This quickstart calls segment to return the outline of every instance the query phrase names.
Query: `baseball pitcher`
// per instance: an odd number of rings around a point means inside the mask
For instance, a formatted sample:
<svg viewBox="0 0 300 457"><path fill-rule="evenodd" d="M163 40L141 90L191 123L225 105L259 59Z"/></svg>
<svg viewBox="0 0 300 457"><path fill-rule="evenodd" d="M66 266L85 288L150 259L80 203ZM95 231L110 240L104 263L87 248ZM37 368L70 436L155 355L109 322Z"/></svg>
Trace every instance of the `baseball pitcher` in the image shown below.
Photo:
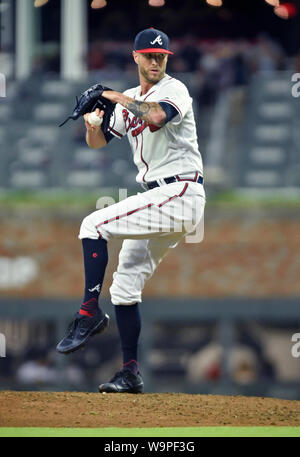
<svg viewBox="0 0 300 457"><path fill-rule="evenodd" d="M98 301L108 260L108 242L113 237L123 239L117 270L114 274L110 292L120 337L123 357L123 366L110 381L99 386L99 392L114 392L137 393L143 392L143 380L139 369L137 350L141 327L140 306L144 286L166 254L187 235L195 231L203 219L205 196L203 185L203 165L198 146L192 101L187 88L182 82L166 74L168 55L173 54L169 49L169 38L161 31L151 28L142 31L135 37L133 58L137 66L140 85L122 93L97 85L89 90L88 97L96 90L106 104L99 104L93 112L80 111L84 117L86 129L86 142L90 148L102 148L115 137L119 140L127 136L138 171L136 179L141 185L141 192L110 206L96 211L84 218L80 230L79 237L82 241L85 278L85 287L83 301L68 330L67 334L57 346L58 352L67 354L83 347L91 336L102 332L108 327L109 317L99 306ZM113 106L107 127L103 129L106 107ZM89 108L94 101L89 99Z"/></svg>

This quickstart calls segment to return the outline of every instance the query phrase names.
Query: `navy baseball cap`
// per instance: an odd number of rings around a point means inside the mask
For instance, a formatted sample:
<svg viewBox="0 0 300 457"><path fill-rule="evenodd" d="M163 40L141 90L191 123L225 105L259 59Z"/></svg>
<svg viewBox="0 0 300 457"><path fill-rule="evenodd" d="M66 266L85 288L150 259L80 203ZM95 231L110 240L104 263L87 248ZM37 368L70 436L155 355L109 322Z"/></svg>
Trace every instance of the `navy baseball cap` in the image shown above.
<svg viewBox="0 0 300 457"><path fill-rule="evenodd" d="M139 53L156 53L175 54L169 50L169 38L165 33L153 28L149 28L142 31L138 33L135 39L134 44L134 50Z"/></svg>

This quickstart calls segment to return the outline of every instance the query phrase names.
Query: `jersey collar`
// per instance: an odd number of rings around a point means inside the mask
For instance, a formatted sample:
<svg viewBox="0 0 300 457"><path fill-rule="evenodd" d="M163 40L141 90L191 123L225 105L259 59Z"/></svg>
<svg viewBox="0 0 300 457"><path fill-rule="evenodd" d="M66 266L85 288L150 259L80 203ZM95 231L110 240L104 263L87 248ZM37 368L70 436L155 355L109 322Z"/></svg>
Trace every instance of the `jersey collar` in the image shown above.
<svg viewBox="0 0 300 457"><path fill-rule="evenodd" d="M157 83L148 90L145 94L141 95L141 86L138 86L137 91L137 97L140 99L144 99L144 98L149 96L152 92L156 91L167 78L170 78L170 76L166 74L165 75L158 83Z"/></svg>

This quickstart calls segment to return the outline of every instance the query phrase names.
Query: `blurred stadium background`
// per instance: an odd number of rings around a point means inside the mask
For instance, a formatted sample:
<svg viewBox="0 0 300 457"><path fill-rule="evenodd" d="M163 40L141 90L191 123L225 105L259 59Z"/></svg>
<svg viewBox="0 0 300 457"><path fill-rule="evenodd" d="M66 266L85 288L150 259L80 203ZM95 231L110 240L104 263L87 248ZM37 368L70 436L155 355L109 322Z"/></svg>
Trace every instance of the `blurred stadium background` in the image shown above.
<svg viewBox="0 0 300 457"><path fill-rule="evenodd" d="M120 188L132 193L141 190L135 183L136 173L127 142L114 140L102 151L89 150L85 144L83 121L71 122L61 129L57 126L73 109L76 95L98 81L120 91L138 84L136 69L131 57L133 37L143 28L154 26L169 34L175 55L169 59L168 72L187 84L193 97L201 153L204 159L207 200L204 243L198 244L181 243L164 261L145 289L142 309L143 323L140 350L147 391L238 394L300 399L300 359L292 356L292 335L300 331L299 299L300 295L300 209L299 103L293 75L300 71L300 13L285 21L274 13L273 7L263 0L224 0L221 8L210 7L204 0L168 0L163 8L151 8L146 0L109 0L105 9L91 10L89 0L51 0L41 8L33 8L33 0L2 0L0 4L1 22L0 72L2 76L0 106L0 209L0 331L6 338L6 357L0 357L0 389L80 390L95 391L99 383L107 380L120 366L120 349L108 292L121 244L116 241L110 245L110 260L102 296L105 310L113 317L110 330L101 337L92 339L86 349L65 358L55 353L55 347L82 298L83 276L80 245L77 236L82 218L94 209L99 196L111 196L118 201Z"/></svg>

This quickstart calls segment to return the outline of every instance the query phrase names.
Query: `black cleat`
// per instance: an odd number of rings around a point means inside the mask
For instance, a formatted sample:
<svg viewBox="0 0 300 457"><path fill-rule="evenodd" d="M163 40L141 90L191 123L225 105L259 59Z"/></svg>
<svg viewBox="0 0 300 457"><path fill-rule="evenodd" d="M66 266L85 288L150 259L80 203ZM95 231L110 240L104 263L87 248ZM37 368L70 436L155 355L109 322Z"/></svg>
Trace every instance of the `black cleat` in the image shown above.
<svg viewBox="0 0 300 457"><path fill-rule="evenodd" d="M100 393L106 392L107 393L142 393L144 385L142 378L140 374L135 374L131 371L125 368L115 374L113 378L107 383L101 384L98 389Z"/></svg>
<svg viewBox="0 0 300 457"><path fill-rule="evenodd" d="M56 350L60 353L64 354L68 354L77 350L83 347L91 336L101 333L105 331L109 324L109 316L103 313L101 309L98 309L97 313L92 317L82 315L77 312L73 320L68 329L68 334L57 344Z"/></svg>

